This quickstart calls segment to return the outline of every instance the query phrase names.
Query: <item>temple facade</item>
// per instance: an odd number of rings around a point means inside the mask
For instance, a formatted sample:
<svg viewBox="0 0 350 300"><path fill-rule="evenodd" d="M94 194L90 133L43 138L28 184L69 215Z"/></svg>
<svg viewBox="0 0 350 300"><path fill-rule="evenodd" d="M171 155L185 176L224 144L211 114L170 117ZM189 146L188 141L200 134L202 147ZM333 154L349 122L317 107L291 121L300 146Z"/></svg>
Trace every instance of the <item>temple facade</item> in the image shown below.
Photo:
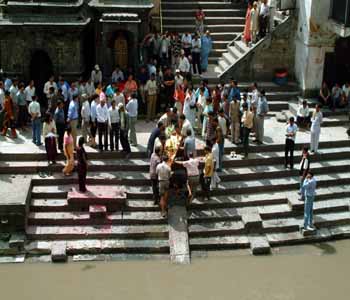
<svg viewBox="0 0 350 300"><path fill-rule="evenodd" d="M26 79L33 79L39 82L45 81L51 74L62 75L68 79L77 78L81 76L88 76L95 64L99 64L101 68L106 75L111 73L114 67L118 64L124 67L129 66L137 67L140 57L139 46L144 35L148 30L148 15L153 6L152 0L29 0L12 1L0 0L0 67L4 73Z"/></svg>

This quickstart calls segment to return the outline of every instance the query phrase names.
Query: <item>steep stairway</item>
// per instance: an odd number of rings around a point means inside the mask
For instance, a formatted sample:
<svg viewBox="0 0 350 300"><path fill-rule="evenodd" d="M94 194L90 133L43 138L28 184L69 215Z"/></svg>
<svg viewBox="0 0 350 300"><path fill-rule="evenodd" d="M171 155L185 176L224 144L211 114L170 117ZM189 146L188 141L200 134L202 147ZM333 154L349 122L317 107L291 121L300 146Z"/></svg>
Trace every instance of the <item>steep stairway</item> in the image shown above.
<svg viewBox="0 0 350 300"><path fill-rule="evenodd" d="M210 30L213 42L213 49L209 57L209 64L217 64L218 60L227 50L227 45L238 35L243 31L245 20L245 7L239 4L233 4L229 1L219 0L214 1L210 0L192 1L166 0L167 1L162 1L163 31L183 33L186 32L194 32L195 28L195 13L199 6L202 8L206 16L204 24L205 24L205 30Z"/></svg>

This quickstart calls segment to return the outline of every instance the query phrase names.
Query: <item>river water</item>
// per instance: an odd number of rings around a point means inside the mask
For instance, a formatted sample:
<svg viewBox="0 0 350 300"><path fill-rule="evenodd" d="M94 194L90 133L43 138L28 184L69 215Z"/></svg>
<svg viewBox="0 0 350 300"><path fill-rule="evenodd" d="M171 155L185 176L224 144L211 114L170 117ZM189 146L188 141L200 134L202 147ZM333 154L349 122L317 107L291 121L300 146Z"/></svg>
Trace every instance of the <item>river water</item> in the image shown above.
<svg viewBox="0 0 350 300"><path fill-rule="evenodd" d="M137 299L164 300L219 300L223 299L256 300L290 300L294 299L309 300L346 300L350 300L350 241L340 241L333 243L283 248L277 249L274 254L270 256L254 257L243 252L214 252L205 257L198 255L192 259L192 264L188 266L179 266L170 264L167 260L143 260L96 262L70 262L66 264L36 263L12 264L0 264L0 300L42 300L70 299L78 300Z"/></svg>

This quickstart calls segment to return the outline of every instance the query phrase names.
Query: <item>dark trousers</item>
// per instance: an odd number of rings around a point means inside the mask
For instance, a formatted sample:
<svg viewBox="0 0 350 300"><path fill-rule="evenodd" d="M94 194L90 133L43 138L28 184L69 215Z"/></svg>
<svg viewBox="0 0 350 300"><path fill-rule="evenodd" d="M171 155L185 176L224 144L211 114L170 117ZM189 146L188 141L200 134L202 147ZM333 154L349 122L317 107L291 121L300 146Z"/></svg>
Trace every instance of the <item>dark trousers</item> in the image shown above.
<svg viewBox="0 0 350 300"><path fill-rule="evenodd" d="M113 151L115 148L118 152L119 148L119 141L120 127L120 123L113 123L111 124L110 135L110 149Z"/></svg>
<svg viewBox="0 0 350 300"><path fill-rule="evenodd" d="M59 148L62 152L63 150L63 141L65 129L65 124L63 123L56 123L56 126L58 138L58 150Z"/></svg>
<svg viewBox="0 0 350 300"><path fill-rule="evenodd" d="M198 70L199 75L200 73L201 75L201 68L200 57L200 53L192 52L192 61L193 69L193 73L196 74Z"/></svg>
<svg viewBox="0 0 350 300"><path fill-rule="evenodd" d="M102 150L103 150L103 146L106 151L107 149L108 151L108 146L107 127L107 123L100 123L100 121L97 125L98 129L99 139L99 149ZM103 145L102 140L104 141L104 145Z"/></svg>
<svg viewBox="0 0 350 300"><path fill-rule="evenodd" d="M310 125L311 123L311 118L310 116L306 117L297 116L297 123L299 127L305 127Z"/></svg>
<svg viewBox="0 0 350 300"><path fill-rule="evenodd" d="M46 137L44 141L45 143L45 147L47 155L47 158L48 162L54 162L56 161L57 151L56 141L55 137Z"/></svg>
<svg viewBox="0 0 350 300"><path fill-rule="evenodd" d="M259 16L259 23L260 29L259 34L260 38L262 38L266 36L266 32L268 23L268 17Z"/></svg>
<svg viewBox="0 0 350 300"><path fill-rule="evenodd" d="M242 140L244 149L245 156L249 155L248 154L249 148L249 136L251 129L247 128L248 127L243 127L243 136Z"/></svg>
<svg viewBox="0 0 350 300"><path fill-rule="evenodd" d="M153 195L153 199L155 202L159 203L160 198L159 197L159 182L157 178L153 178L151 179Z"/></svg>
<svg viewBox="0 0 350 300"><path fill-rule="evenodd" d="M294 147L295 143L294 141L290 139L286 139L285 148L285 165L286 167L289 163L290 165L290 167L293 168L294 162Z"/></svg>
<svg viewBox="0 0 350 300"><path fill-rule="evenodd" d="M18 128L22 128L25 127L27 120L27 107L24 105L20 105L18 106L19 112L18 110L17 126Z"/></svg>
<svg viewBox="0 0 350 300"><path fill-rule="evenodd" d="M79 191L84 192L86 191L86 184L87 168L85 164L79 164L78 162L77 170L78 174L79 190Z"/></svg>
<svg viewBox="0 0 350 300"><path fill-rule="evenodd" d="M130 153L131 152L130 145L128 139L128 131L126 130L120 129L120 139L121 145L123 149L126 153Z"/></svg>
<svg viewBox="0 0 350 300"><path fill-rule="evenodd" d="M97 125L96 120L92 120L94 121L91 121L90 129L91 135L94 139L96 136L97 129Z"/></svg>
<svg viewBox="0 0 350 300"><path fill-rule="evenodd" d="M187 57L191 55L191 48L183 48L185 56Z"/></svg>

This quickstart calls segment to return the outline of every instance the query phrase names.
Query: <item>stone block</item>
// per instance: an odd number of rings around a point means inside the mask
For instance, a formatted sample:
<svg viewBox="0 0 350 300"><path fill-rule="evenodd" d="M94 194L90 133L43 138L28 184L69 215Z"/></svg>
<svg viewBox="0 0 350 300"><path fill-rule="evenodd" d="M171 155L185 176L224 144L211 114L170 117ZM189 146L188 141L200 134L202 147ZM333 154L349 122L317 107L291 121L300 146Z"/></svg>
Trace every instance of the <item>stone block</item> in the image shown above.
<svg viewBox="0 0 350 300"><path fill-rule="evenodd" d="M118 210L122 209L125 205L127 196L125 191L123 187L117 186L87 186L87 193L82 193L75 188L68 192L67 200L69 205L75 207L87 208L91 205L105 205L108 211L112 210L108 208L113 208L113 210Z"/></svg>
<svg viewBox="0 0 350 300"><path fill-rule="evenodd" d="M173 263L182 264L190 264L190 257L189 242L187 220L187 211L185 207L179 206L174 206L169 209L168 213L169 235L170 258Z"/></svg>
<svg viewBox="0 0 350 300"><path fill-rule="evenodd" d="M106 206L102 205L91 205L89 206L89 210L90 218L93 219L102 219L106 218L107 214L107 210Z"/></svg>
<svg viewBox="0 0 350 300"><path fill-rule="evenodd" d="M25 248L26 253L33 255L42 255L51 254L51 242L45 241L35 241L26 245Z"/></svg>
<svg viewBox="0 0 350 300"><path fill-rule="evenodd" d="M10 256L6 256L0 257L0 263L23 263L25 260L25 256L23 253L22 255Z"/></svg>
<svg viewBox="0 0 350 300"><path fill-rule="evenodd" d="M250 236L249 238L250 244L250 248L253 255L263 255L270 254L271 252L271 248L269 243L266 237L264 236Z"/></svg>
<svg viewBox="0 0 350 300"><path fill-rule="evenodd" d="M259 214L257 213L248 213L242 215L242 221L244 225L246 230L251 231L261 230L262 228L262 220Z"/></svg>
<svg viewBox="0 0 350 300"><path fill-rule="evenodd" d="M13 233L10 238L9 243L10 248L12 248L16 249L20 251L24 249L25 238L25 234L23 233Z"/></svg>
<svg viewBox="0 0 350 300"><path fill-rule="evenodd" d="M51 258L52 262L66 262L67 260L67 255L66 251L67 245L65 241L56 241L52 243L51 254Z"/></svg>

